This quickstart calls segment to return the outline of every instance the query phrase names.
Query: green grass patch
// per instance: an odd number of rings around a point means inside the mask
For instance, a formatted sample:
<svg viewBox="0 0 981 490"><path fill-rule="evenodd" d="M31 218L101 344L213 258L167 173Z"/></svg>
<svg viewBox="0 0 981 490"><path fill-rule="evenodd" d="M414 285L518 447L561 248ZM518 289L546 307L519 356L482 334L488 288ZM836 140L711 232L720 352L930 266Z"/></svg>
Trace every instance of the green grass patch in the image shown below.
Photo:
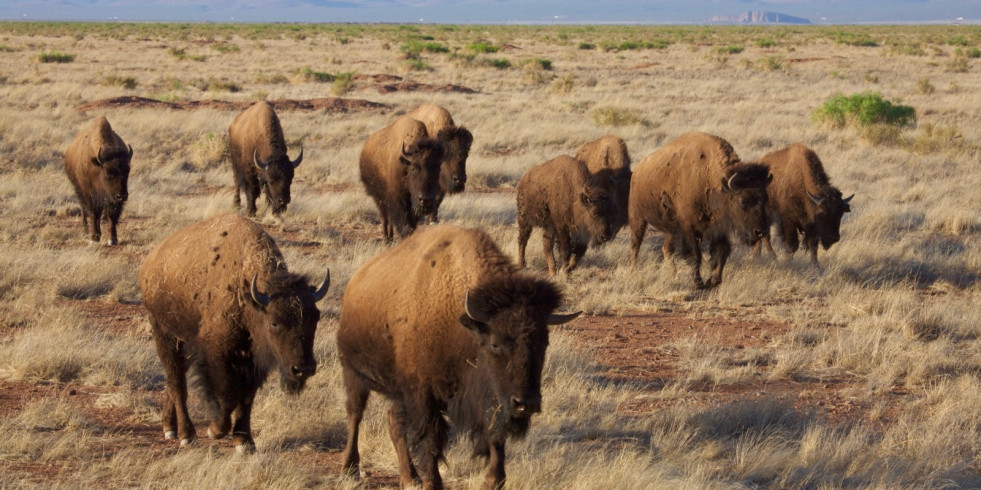
<svg viewBox="0 0 981 490"><path fill-rule="evenodd" d="M756 45L761 48L771 48L777 46L777 42L771 39L765 38L764 39L760 39L756 41Z"/></svg>
<svg viewBox="0 0 981 490"><path fill-rule="evenodd" d="M354 84L354 77L357 73L354 71L347 72L337 72L333 74L334 79L332 83L331 93L336 96L345 94L353 88Z"/></svg>
<svg viewBox="0 0 981 490"><path fill-rule="evenodd" d="M745 48L742 46L731 45L727 46L717 47L717 53L725 55L731 55L738 54L743 52Z"/></svg>
<svg viewBox="0 0 981 490"><path fill-rule="evenodd" d="M865 92L848 96L837 95L827 100L811 114L816 122L840 128L850 125L861 127L869 127L875 124L881 124L898 127L912 125L916 120L916 112L913 107L896 104L884 99L881 94L874 92Z"/></svg>
<svg viewBox="0 0 981 490"><path fill-rule="evenodd" d="M119 86L128 89L135 89L138 84L137 80L133 77L123 77L115 75L108 75L102 80L101 84L104 86Z"/></svg>
<svg viewBox="0 0 981 490"><path fill-rule="evenodd" d="M466 46L466 49L475 53L480 54L490 54L497 53L500 48L489 43L483 42L478 42Z"/></svg>
<svg viewBox="0 0 981 490"><path fill-rule="evenodd" d="M402 44L399 51L407 58L418 58L423 52L434 53L449 53L449 47L434 41L413 40Z"/></svg>
<svg viewBox="0 0 981 490"><path fill-rule="evenodd" d="M42 63L69 63L75 60L76 55L55 51L51 51L49 52L43 52L38 55L38 61Z"/></svg>
<svg viewBox="0 0 981 490"><path fill-rule="evenodd" d="M542 58L530 58L522 60L521 64L527 69L540 70L546 70L544 71L552 70L552 63L550 60Z"/></svg>

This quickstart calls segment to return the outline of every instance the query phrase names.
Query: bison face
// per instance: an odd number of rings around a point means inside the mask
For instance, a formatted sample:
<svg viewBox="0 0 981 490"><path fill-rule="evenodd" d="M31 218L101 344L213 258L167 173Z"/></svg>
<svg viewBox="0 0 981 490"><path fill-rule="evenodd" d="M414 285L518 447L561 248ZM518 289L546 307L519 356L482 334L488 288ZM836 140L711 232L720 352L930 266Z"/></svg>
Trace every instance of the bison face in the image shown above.
<svg viewBox="0 0 981 490"><path fill-rule="evenodd" d="M315 374L317 365L313 352L314 339L320 315L315 303L326 294L330 281L329 272L326 279L316 292L302 281L293 281L289 284L272 284L276 292L268 295L258 291L254 276L251 288L252 292L251 297L253 304L263 315L265 337L264 341L281 374L281 385L288 393L297 394L303 389L308 378Z"/></svg>
<svg viewBox="0 0 981 490"><path fill-rule="evenodd" d="M102 170L101 176L106 194L109 204L123 204L128 198L128 178L130 171L130 166L131 158L133 154L131 145L126 152L104 153L101 148L97 155L91 162Z"/></svg>
<svg viewBox="0 0 981 490"><path fill-rule="evenodd" d="M617 213L616 202L611 194L601 189L592 188L580 193L578 205L582 208L578 214L577 219L580 223L583 223L596 243L605 243L613 238Z"/></svg>
<svg viewBox="0 0 981 490"><path fill-rule="evenodd" d="M541 378L549 336L548 326L565 323L575 318L579 313L567 315L553 314L548 310L532 303L535 298L527 299L528 303L520 303L492 313L481 308L488 307L468 293L465 302L465 314L460 317L461 324L477 334L480 355L477 365L489 370L484 377L488 382L487 386L496 402L510 416L505 421L508 431L516 435L524 435L532 415L541 411Z"/></svg>
<svg viewBox="0 0 981 490"><path fill-rule="evenodd" d="M458 193L463 191L467 180L466 169L466 163L472 143L472 135L466 128L446 128L438 132L437 139L444 145L444 155L440 173L440 187L448 193Z"/></svg>
<svg viewBox="0 0 981 490"><path fill-rule="evenodd" d="M267 200L272 207L274 215L279 215L286 211L287 207L291 200L290 188L294 175L294 170L302 162L303 152L302 147L296 160L290 161L285 151L281 156L264 161L257 160L257 149L253 154L254 163L259 171L259 176L266 190Z"/></svg>
<svg viewBox="0 0 981 490"><path fill-rule="evenodd" d="M842 194L838 189L829 186L819 197L808 193L813 205L813 219L821 245L826 250L839 241L840 237L840 224L844 214L850 211L849 201L855 196L853 195L843 199Z"/></svg>
<svg viewBox="0 0 981 490"><path fill-rule="evenodd" d="M769 234L769 225L766 213L768 198L766 187L772 180L772 176L766 166L758 164L740 164L733 166L722 181L722 190L728 197L728 206L729 222L733 230L740 236L745 244L749 245Z"/></svg>
<svg viewBox="0 0 981 490"><path fill-rule="evenodd" d="M436 206L439 189L439 179L441 163L444 152L443 145L436 140L429 139L414 143L410 145L403 145L400 157L400 162L404 167L404 173L413 209L417 215L423 215L431 213Z"/></svg>

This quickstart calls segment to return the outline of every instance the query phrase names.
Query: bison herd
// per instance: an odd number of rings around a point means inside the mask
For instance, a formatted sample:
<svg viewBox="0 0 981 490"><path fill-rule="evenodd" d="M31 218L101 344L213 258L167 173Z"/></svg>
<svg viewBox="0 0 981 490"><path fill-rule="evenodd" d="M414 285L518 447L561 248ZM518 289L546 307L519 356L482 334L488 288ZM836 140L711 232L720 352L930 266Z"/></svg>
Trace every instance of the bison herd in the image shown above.
<svg viewBox="0 0 981 490"><path fill-rule="evenodd" d="M364 189L378 207L384 241L391 246L356 270L344 291L336 340L346 393L347 443L343 453L343 473L356 478L360 476L359 427L370 392L382 393L391 403L388 420L402 484L441 488L439 468L451 426L470 435L475 453L488 459L485 487L498 488L505 480L505 440L524 435L542 403L541 380L550 326L572 321L579 313L558 313L563 296L553 282L525 270L525 249L532 230L540 227L549 275L572 272L590 245L611 241L620 229L629 225L632 259L635 266L648 225L662 232L665 263L677 253L691 265L696 289L717 287L732 247L730 236L773 253L768 230L775 225L789 252L797 251L801 235L815 265L819 243L826 249L839 240L839 224L851 201L831 185L817 154L800 143L766 155L756 162L742 162L727 140L694 131L665 144L633 167L624 140L611 134L583 146L575 156L561 155L528 169L517 184L518 265L483 231L440 224L415 230L424 219L436 224L443 196L465 190L466 162L474 136L441 107L426 103L368 136L358 164ZM195 372L210 413L209 438L229 435L240 453L255 449L249 420L255 395L270 373L278 372L283 389L297 394L318 368L312 349L320 313L316 305L328 292L330 274L317 286L289 271L274 240L257 223L236 213L197 222L170 235L148 254L139 270L139 283L157 351L166 376L162 421L164 436L187 446L197 435L187 411L188 373ZM254 216L260 192L276 216L287 210L294 171L303 160L302 148L294 161L288 157L282 126L271 104L260 101L235 117L227 132L237 209L244 191L247 216ZM91 240L100 241L102 216L109 222L109 245L118 244L116 228L127 194L127 181L133 152L101 116L80 132L65 153L65 169L81 203L83 224ZM703 241L710 252L711 276L704 282L700 273ZM560 253L558 266L552 253L556 243Z"/></svg>

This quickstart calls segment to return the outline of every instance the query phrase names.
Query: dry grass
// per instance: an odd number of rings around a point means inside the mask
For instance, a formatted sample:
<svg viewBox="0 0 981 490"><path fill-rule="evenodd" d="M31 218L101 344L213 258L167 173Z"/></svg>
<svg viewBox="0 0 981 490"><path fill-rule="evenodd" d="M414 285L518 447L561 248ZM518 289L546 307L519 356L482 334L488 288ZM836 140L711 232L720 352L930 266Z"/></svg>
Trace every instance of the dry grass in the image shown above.
<svg viewBox="0 0 981 490"><path fill-rule="evenodd" d="M0 487L355 487L336 472L344 437L343 399L334 343L340 295L353 271L382 249L375 208L360 188L357 157L366 135L423 102L441 103L476 136L468 165L471 190L443 201L441 221L486 229L508 254L516 254L514 185L526 169L612 131L625 139L635 162L682 133L695 130L722 135L746 161L800 140L818 152L836 186L855 197L838 245L820 253L822 269L814 269L803 255L753 261L744 246L736 246L720 289L693 295L686 264L664 264L657 234L647 238L637 270L630 268L627 232L599 249L591 249L573 275L558 277L572 307L594 314L673 311L697 323L721 311L739 321L783 321L791 327L757 348L733 349L729 339L702 335L659 346L680 354L677 377L660 385L612 381L601 375L588 346L560 329L554 336L545 375L545 407L526 440L509 444L509 488L975 487L981 484L977 447L981 447L981 192L981 84L975 61L957 56L949 38L979 42L971 27L727 28L679 27L53 24L2 23L0 69L0 271L0 381L96 386L105 393L82 408L61 394L44 395L0 418ZM259 453L243 459L218 442L178 451L160 438L157 413L162 375L143 319L127 310L140 302L135 272L148 250L176 228L233 209L224 138L234 111L116 108L82 114L77 105L123 94L171 100L217 99L243 101L326 97L337 87L296 75L305 69L335 73L396 74L412 82L469 86L480 93L379 92L356 81L343 87L345 97L388 103L392 110L343 113L280 111L292 156L301 141L306 155L293 183L293 202L281 222L260 201L258 219L280 243L292 269L319 278L329 266L333 280L315 345L321 368L304 394L291 399L272 382L257 397L253 421ZM77 204L62 170L61 155L81 126L103 113L135 153L118 248L90 244L83 238ZM809 115L831 96L870 90L917 109L918 125L877 139L813 124ZM800 401L840 378L853 380L836 395L868 408L855 419L830 420L768 393L767 384L801 384ZM381 400L373 399L362 430L362 465L376 478L397 473ZM478 487L483 476L465 443L453 443L443 472L452 487ZM399 46L430 37L449 52L420 51L416 58L427 70L405 70ZM460 61L476 42L500 47L495 64ZM699 390L720 393L748 385L760 387L719 404L695 403ZM527 255L532 269L545 269L536 232ZM658 407L639 417L623 409L639 400L654 400ZM150 425L153 439L133 446L132 428ZM39 53L71 53L70 63L41 63ZM729 62L718 62L719 49L740 46Z"/></svg>

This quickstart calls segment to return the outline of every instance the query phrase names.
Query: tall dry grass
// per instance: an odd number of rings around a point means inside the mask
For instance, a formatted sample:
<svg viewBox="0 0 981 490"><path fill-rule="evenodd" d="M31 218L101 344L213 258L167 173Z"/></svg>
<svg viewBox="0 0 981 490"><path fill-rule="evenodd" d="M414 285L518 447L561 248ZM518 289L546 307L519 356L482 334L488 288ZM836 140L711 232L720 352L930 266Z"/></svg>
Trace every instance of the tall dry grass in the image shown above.
<svg viewBox="0 0 981 490"><path fill-rule="evenodd" d="M972 27L661 28L630 26L432 26L36 24L0 23L0 155L0 377L4 382L91 385L109 389L96 403L120 418L106 423L60 395L35 399L0 420L0 486L255 487L355 487L335 472L344 437L343 399L333 340L343 286L358 267L382 249L375 208L361 190L356 161L366 135L425 101L443 105L476 136L469 162L470 192L447 198L439 214L444 222L484 228L512 255L516 252L514 185L526 169L611 131L624 138L635 162L684 132L699 130L726 137L745 161L799 141L818 152L834 184L855 198L842 226L842 242L820 253L820 270L801 255L752 261L745 246L736 246L720 288L693 295L685 263L665 264L656 233L646 240L637 270L630 267L627 233L588 254L573 275L556 277L573 307L594 314L674 311L696 322L724 312L747 321L763 318L792 325L759 348L737 351L713 336L684 339L663 347L682 353L678 377L663 388L608 380L593 362L589 346L561 329L554 334L545 375L545 408L526 440L508 444L510 488L969 487L981 485L979 375L981 359L981 171L981 80L971 59L966 72L947 70L958 46L981 43ZM399 75L412 82L466 85L479 93L383 92L356 82L344 96L389 104L389 110L342 113L284 111L279 114L292 152L301 142L306 155L293 183L293 201L283 220L275 220L261 201L257 218L279 242L292 269L318 278L330 266L333 280L315 345L321 368L300 398L289 398L272 382L257 396L254 420L259 453L243 459L220 443L184 449L133 443L132 427L147 423L157 429L161 375L145 321L102 312L140 302L135 272L146 253L174 229L232 209L231 177L222 145L234 111L114 108L84 113L76 106L102 98L133 95L168 101L211 99L241 101L329 97L333 86L302 76L304 71ZM62 171L61 155L81 126L102 113L135 152L119 247L111 249L85 241L72 189ZM811 124L810 113L830 96L874 90L917 109L919 126L901 129L900 139L924 141L926 124L960 136L943 145L873 144L852 129L834 130ZM835 378L852 380L837 395L868 407L857 419L832 423L766 391L767 383L800 383L802 399ZM363 428L363 467L375 477L397 473L381 400L373 398ZM444 476L453 487L479 487L483 471L459 440L449 450ZM767 364L760 391L723 405L690 403L695 385L717 390L760 382L750 365ZM421 53L429 71L407 70L399 46L427 37L447 47L448 53ZM656 400L664 406L647 416L629 416L621 408L638 400ZM596 111L640 115L615 127L591 116ZM490 42L502 50L468 59L468 44ZM528 251L531 268L544 270L537 232ZM42 51L75 55L69 63L40 63ZM841 33L878 40L877 46L848 45ZM480 57L509 60L510 68L498 68ZM927 95L916 84L924 78L936 89ZM111 330L109 320L129 325Z"/></svg>

